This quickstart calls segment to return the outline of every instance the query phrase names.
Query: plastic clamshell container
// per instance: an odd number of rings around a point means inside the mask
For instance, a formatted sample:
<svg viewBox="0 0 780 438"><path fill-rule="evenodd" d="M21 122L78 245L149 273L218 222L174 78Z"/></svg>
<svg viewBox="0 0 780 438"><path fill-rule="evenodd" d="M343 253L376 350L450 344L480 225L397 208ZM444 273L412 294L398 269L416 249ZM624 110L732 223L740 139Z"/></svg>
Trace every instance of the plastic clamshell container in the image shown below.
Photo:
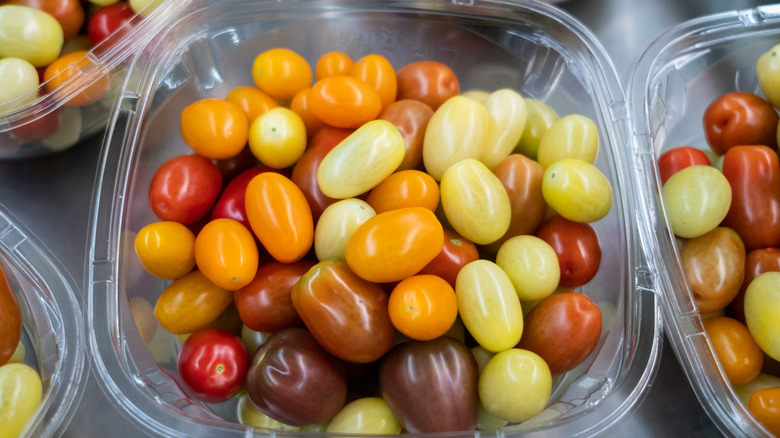
<svg viewBox="0 0 780 438"><path fill-rule="evenodd" d="M644 201L640 203L650 234L646 235L646 248L653 248L650 257L658 260L659 271L655 273L663 306L664 326L667 336L702 406L719 429L726 435L752 437L767 436L768 432L752 417L730 384L715 358L716 354L707 336L683 271L679 254L680 244L668 227L660 200L661 186L657 163L658 156L671 148L684 145L693 146L705 151L710 150L704 136L703 117L706 107L719 96L731 91L743 91L761 94L756 75L756 62L759 56L780 41L780 6L765 6L752 9L738 10L701 17L670 28L655 40L637 62L629 86L629 97L634 126L636 155L641 163L637 173L644 190Z"/></svg>
<svg viewBox="0 0 780 438"><path fill-rule="evenodd" d="M596 351L579 367L556 379L548 408L534 419L493 432L461 432L441 436L470 436L493 433L514 436L588 436L607 429L638 405L655 375L660 358L661 334L660 305L647 273L653 272L640 245L637 211L638 191L632 175L625 93L613 65L591 32L570 16L542 2L469 1L419 1L202 1L194 0L181 8L133 61L107 130L96 183L88 262L88 314L90 346L97 375L109 397L138 427L156 436L248 436L253 428L237 423L234 401L209 406L189 398L176 381L177 339L158 325L151 309L167 283L146 273L133 252L135 232L156 219L148 206L149 183L156 169L168 159L192 152L182 139L178 119L183 108L200 98L225 96L233 87L252 84L251 69L254 58L262 51L282 45L305 56L312 66L323 53L340 49L355 59L370 53L383 54L397 69L415 60L430 59L446 63L458 75L462 90L513 88L526 97L543 100L561 115L580 113L592 119L599 129L600 149L596 164L610 181L614 198L610 214L593 225L600 237L603 267L590 283L579 289L601 306L604 317L603 332ZM254 435L299 435L305 432L256 429Z"/></svg>
<svg viewBox="0 0 780 438"><path fill-rule="evenodd" d="M25 437L48 437L61 435L71 420L83 394L89 369L83 315L73 280L54 258L47 251L4 207L0 207L0 262L21 309L23 321L22 342L25 348L25 362L38 372L43 386L41 403L20 436Z"/></svg>
<svg viewBox="0 0 780 438"><path fill-rule="evenodd" d="M67 79L51 78L61 83L52 89L44 82L35 89L16 98L0 102L0 159L21 159L51 154L65 150L105 130L112 107L116 100L115 90L123 81L124 71L121 67L122 63L136 51L138 47L143 47L145 39L154 34L160 25L165 23L165 17L177 7L179 0L155 0L133 16L131 20L103 42L90 49L86 56L70 67L68 71L57 75ZM86 91L92 97L88 100L78 97Z"/></svg>

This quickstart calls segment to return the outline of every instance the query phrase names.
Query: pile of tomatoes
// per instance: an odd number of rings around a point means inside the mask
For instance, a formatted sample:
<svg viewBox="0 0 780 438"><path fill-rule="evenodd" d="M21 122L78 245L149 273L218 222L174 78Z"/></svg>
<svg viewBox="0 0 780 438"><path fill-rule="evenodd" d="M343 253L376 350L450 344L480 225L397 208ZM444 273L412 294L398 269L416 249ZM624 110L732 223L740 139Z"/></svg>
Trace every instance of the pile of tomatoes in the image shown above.
<svg viewBox="0 0 780 438"><path fill-rule="evenodd" d="M754 93L733 91L718 97L706 109L702 119L708 151L686 146L675 147L659 156L658 163L662 184L663 203L673 231L681 240L680 257L687 282L697 307L703 318L703 326L713 346L724 373L754 417L776 436L780 436L780 278L780 164L778 159L779 109L780 46L775 46L758 59L756 68L763 97Z"/></svg>
<svg viewBox="0 0 780 438"><path fill-rule="evenodd" d="M156 170L149 187L149 206L159 220L144 226L135 237L136 254L149 273L171 281L154 306L159 325L184 339L177 361L180 380L190 396L213 404L239 396L239 419L256 426L314 429L343 433L435 432L494 428L531 419L548 405L554 378L581 365L596 347L603 328L600 308L576 289L590 281L599 269L602 248L591 223L603 219L611 209L612 193L609 181L594 164L600 143L594 122L576 113L559 117L551 107L507 89L462 91L457 76L447 65L431 60L413 62L396 70L382 55L370 54L355 61L341 51L322 54L313 69L302 55L283 47L260 52L252 65L253 84L234 88L223 98L207 98L192 103L181 112L181 133L194 153L173 157Z"/></svg>

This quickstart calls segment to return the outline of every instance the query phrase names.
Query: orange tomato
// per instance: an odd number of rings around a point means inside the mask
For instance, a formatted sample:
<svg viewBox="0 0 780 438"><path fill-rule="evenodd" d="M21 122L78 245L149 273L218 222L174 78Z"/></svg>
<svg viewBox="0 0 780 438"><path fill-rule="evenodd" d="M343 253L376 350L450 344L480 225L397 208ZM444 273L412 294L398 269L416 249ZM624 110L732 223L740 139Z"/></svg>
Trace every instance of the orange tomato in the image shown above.
<svg viewBox="0 0 780 438"><path fill-rule="evenodd" d="M458 315L457 300L454 290L446 280L434 275L414 275L403 280L395 286L390 295L388 303L389 314L392 324L403 334L413 339L424 341L434 339L445 334L452 327Z"/></svg>
<svg viewBox="0 0 780 438"><path fill-rule="evenodd" d="M278 102L268 94L253 86L239 86L230 91L226 97L225 100L234 104L243 110L249 123L250 123L259 116L269 110L279 106Z"/></svg>
<svg viewBox="0 0 780 438"><path fill-rule="evenodd" d="M228 159L240 153L247 143L249 128L248 120L242 109L237 105L222 99L207 98L195 102L189 105L182 111L180 119L183 139L192 149L195 153L210 159Z"/></svg>
<svg viewBox="0 0 780 438"><path fill-rule="evenodd" d="M757 421L763 425L773 436L780 436L780 387L772 387L755 391L750 397L748 401L748 409Z"/></svg>
<svg viewBox="0 0 780 438"><path fill-rule="evenodd" d="M318 80L328 77L347 74L355 63L349 56L342 52L335 51L326 53L319 58L315 66L315 77Z"/></svg>
<svg viewBox="0 0 780 438"><path fill-rule="evenodd" d="M313 243L314 227L311 209L303 193L289 178L274 172L264 172L254 177L247 186L245 204L247 217L254 233L272 257L281 262L292 262L301 259L309 250Z"/></svg>
<svg viewBox="0 0 780 438"><path fill-rule="evenodd" d="M293 98L290 104L290 109L297 114L303 121L306 128L307 137L312 137L319 129L327 125L323 122L312 113L310 100L311 92L311 88L306 88L297 93Z"/></svg>
<svg viewBox="0 0 780 438"><path fill-rule="evenodd" d="M370 191L366 201L378 213L400 208L417 206L422 207L435 211L439 203L439 188L434 178L424 172L417 170L405 170L391 174Z"/></svg>
<svg viewBox="0 0 780 438"><path fill-rule="evenodd" d="M233 301L233 292L220 288L198 270L193 270L188 274L175 280L162 292L155 305L155 316L162 327L174 334L184 334L191 333L206 326L216 320Z"/></svg>
<svg viewBox="0 0 780 438"><path fill-rule="evenodd" d="M345 258L350 268L359 276L369 281L380 283L399 281L417 273L431 261L442 250L444 242L443 228L433 212L425 207L408 207L380 213L367 220L354 232L345 249Z"/></svg>
<svg viewBox="0 0 780 438"><path fill-rule="evenodd" d="M380 97L383 108L388 106L396 100L397 88L397 80L395 71L392 65L384 56L376 54L369 54L358 60L350 70L349 75L366 83L376 90Z"/></svg>
<svg viewBox="0 0 780 438"><path fill-rule="evenodd" d="M715 316L704 319L703 326L714 348L719 361L730 383L736 385L748 383L759 374L763 365L763 352L753 338L746 325L733 318L722 316Z"/></svg>
<svg viewBox="0 0 780 438"><path fill-rule="evenodd" d="M221 288L234 291L243 287L252 281L258 268L259 258L259 252L253 235L244 225L235 220L227 218L219 218L210 221L199 232L195 240L195 257L198 268L204 275Z"/></svg>
<svg viewBox="0 0 780 438"><path fill-rule="evenodd" d="M63 55L47 66L45 70L43 79L46 83L46 87L49 93L59 89L66 79L76 74L96 68L92 59L88 57L88 50L78 50ZM76 94L71 97L66 97L65 106L82 106L92 104L103 98L110 88L110 77L107 73L93 79L81 78L81 84L77 81L66 90L78 90Z"/></svg>
<svg viewBox="0 0 780 438"><path fill-rule="evenodd" d="M322 79L316 82L312 88L310 99L311 110L314 115L328 125L341 128L356 128L374 119L380 114L382 107L382 102L379 95L372 86L353 77L340 75Z"/></svg>
<svg viewBox="0 0 780 438"><path fill-rule="evenodd" d="M195 236L189 228L179 222L171 221L161 221L148 224L139 231L135 239L135 251L144 268L151 274L160 278L173 280L190 272L195 266Z"/></svg>
<svg viewBox="0 0 780 438"><path fill-rule="evenodd" d="M300 90L310 87L312 82L312 72L307 60L297 53L291 50L283 48L274 48L260 54L254 59L252 73L253 79L258 88L276 99L292 99Z"/></svg>

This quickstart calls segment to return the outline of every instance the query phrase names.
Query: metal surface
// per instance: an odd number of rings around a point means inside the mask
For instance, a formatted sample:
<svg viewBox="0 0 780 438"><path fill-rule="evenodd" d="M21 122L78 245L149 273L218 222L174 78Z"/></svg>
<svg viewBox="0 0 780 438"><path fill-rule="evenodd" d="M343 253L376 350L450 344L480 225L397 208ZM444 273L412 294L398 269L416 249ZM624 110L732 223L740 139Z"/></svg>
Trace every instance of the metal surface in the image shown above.
<svg viewBox="0 0 780 438"><path fill-rule="evenodd" d="M98 136L69 150L54 156L22 161L0 161L0 201L47 246L71 273L81 287L84 282L84 263L87 246L86 239L93 183L102 137ZM763 2L735 0L687 0L570 0L559 5L591 28L609 52L622 79L627 82L634 61L662 30L687 19L720 11L754 6ZM657 376L643 403L620 424L608 431L608 436L684 436L688 438L717 436L721 435L699 405L672 350L666 344ZM135 437L141 434L108 400L94 377L90 378L81 404L64 436L69 437Z"/></svg>

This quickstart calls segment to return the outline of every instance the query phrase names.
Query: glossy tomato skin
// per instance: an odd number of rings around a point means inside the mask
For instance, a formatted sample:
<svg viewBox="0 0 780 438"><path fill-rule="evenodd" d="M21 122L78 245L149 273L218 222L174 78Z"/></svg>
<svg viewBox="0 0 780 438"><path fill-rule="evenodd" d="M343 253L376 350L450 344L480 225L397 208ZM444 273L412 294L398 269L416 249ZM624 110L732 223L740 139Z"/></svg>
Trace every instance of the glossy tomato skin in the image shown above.
<svg viewBox="0 0 780 438"><path fill-rule="evenodd" d="M259 262L259 253L256 241L251 231L239 222L232 219L219 218L211 221L204 226L198 234L195 241L195 257L198 268L204 275L221 288L234 291L248 284L254 278Z"/></svg>
<svg viewBox="0 0 780 438"><path fill-rule="evenodd" d="M379 93L370 85L352 76L339 75L325 78L318 81L313 85L309 100L312 114L328 125L341 128L357 128L367 122L376 118L382 110L382 102Z"/></svg>
<svg viewBox="0 0 780 438"><path fill-rule="evenodd" d="M566 219L558 215L554 215L542 223L536 231L535 235L550 244L557 254L560 268L560 287L572 288L581 286L593 279L599 269L602 255L601 248L596 232L589 224L579 223Z"/></svg>
<svg viewBox="0 0 780 438"><path fill-rule="evenodd" d="M763 364L763 352L751 335L747 327L735 319L723 316L714 316L703 319L703 326L712 344L719 361L730 383L734 385L738 385L747 383L754 379L760 372Z"/></svg>
<svg viewBox="0 0 780 438"><path fill-rule="evenodd" d="M771 104L761 97L751 93L734 91L724 94L716 99L706 108L703 119L706 140L712 149L719 154L724 154L729 148L739 145L764 145L773 149L777 149L776 131L779 117Z"/></svg>
<svg viewBox="0 0 780 438"><path fill-rule="evenodd" d="M402 162L399 166L398 170L414 169L420 169L422 164L422 151L425 132L429 121L433 114L433 110L429 106L422 102L415 100L407 99L405 100L398 100L385 107L378 117L380 119L386 120L392 123L397 128L404 140L406 148L406 153Z"/></svg>
<svg viewBox="0 0 780 438"><path fill-rule="evenodd" d="M428 433L473 430L477 425L478 405L477 387L478 369L476 360L469 349L463 343L448 336L444 336L428 341L412 341L399 344L382 359L380 370L380 391L394 415L409 433Z"/></svg>
<svg viewBox="0 0 780 438"><path fill-rule="evenodd" d="M6 364L13 355L21 339L22 329L22 317L20 307L6 276L4 270L0 266L0 366Z"/></svg>
<svg viewBox="0 0 780 438"><path fill-rule="evenodd" d="M730 208L722 224L735 230L741 237L747 251L759 248L774 247L780 246L780 163L776 151L766 146L749 146L739 145L731 148L724 154L722 170L731 187L732 197Z"/></svg>
<svg viewBox="0 0 780 438"><path fill-rule="evenodd" d="M190 388L193 396L205 402L216 403L225 401L237 394L243 388L246 377L249 361L245 347L239 338L233 334L222 330L209 328L198 331L189 336L182 346L177 359L177 367L179 374L186 385Z"/></svg>
<svg viewBox="0 0 780 438"><path fill-rule="evenodd" d="M12 0L4 4L8 4L26 6L41 10L50 14L59 22L62 27L64 40L66 41L77 35L81 29L85 19L85 13L80 0Z"/></svg>
<svg viewBox="0 0 780 438"><path fill-rule="evenodd" d="M744 303L744 297L745 291L752 280L764 272L776 271L780 271L780 248L760 248L748 252L745 258L744 269L744 275L741 287L737 295L731 302L726 310L726 314L745 324Z"/></svg>
<svg viewBox="0 0 780 438"><path fill-rule="evenodd" d="M463 266L479 258L479 253L475 244L464 238L454 231L444 228L444 243L442 249L419 273L436 275L444 279L454 288L457 276Z"/></svg>
<svg viewBox="0 0 780 438"><path fill-rule="evenodd" d="M239 313L244 324L251 329L260 332L272 332L294 326L299 326L303 323L293 305L291 295L292 286L316 263L312 261L299 261L291 263L269 262L260 266L252 282L235 292L234 299Z"/></svg>
<svg viewBox="0 0 780 438"><path fill-rule="evenodd" d="M345 262L327 259L319 262L305 274L292 288L292 303L308 329L321 345L333 355L349 362L368 363L377 360L393 346L395 330L389 316L388 307L388 294L380 285L365 280L356 275Z"/></svg>
<svg viewBox="0 0 780 438"><path fill-rule="evenodd" d="M96 45L107 39L114 32L131 19L136 14L128 2L122 1L101 7L89 20L87 27L88 35L93 44Z"/></svg>
<svg viewBox="0 0 780 438"><path fill-rule="evenodd" d="M347 384L342 363L322 348L305 328L293 327L274 332L253 356L246 383L248 395L256 407L271 418L291 426L300 426L324 423L333 418L345 404L347 393Z"/></svg>
<svg viewBox="0 0 780 438"><path fill-rule="evenodd" d="M553 376L561 374L574 368L589 356L597 344L601 333L602 317L600 309L589 297L575 291L564 291L548 296L537 303L525 317L523 334L517 348L529 350L541 356L548 365Z"/></svg>
<svg viewBox="0 0 780 438"><path fill-rule="evenodd" d="M397 100L411 99L420 101L431 107L434 111L449 98L458 95L460 91L460 86L457 76L447 65L436 61L424 60L408 64L396 71L397 81Z"/></svg>
<svg viewBox="0 0 780 438"><path fill-rule="evenodd" d="M249 229L252 228L246 216L245 199L247 186L253 177L263 172L276 170L266 166L261 165L252 167L243 171L231 180L222 192L211 212L211 219L226 218L236 220Z"/></svg>
<svg viewBox="0 0 780 438"><path fill-rule="evenodd" d="M748 401L748 408L753 416L774 436L780 436L780 387L772 387L755 391L750 397Z"/></svg>
<svg viewBox="0 0 780 438"><path fill-rule="evenodd" d="M152 179L149 191L149 203L154 214L162 220L171 220L187 225L193 224L208 214L216 201L222 189L222 176L215 164L208 159L197 155L181 155L173 158L166 162L157 170Z"/></svg>
<svg viewBox="0 0 780 438"><path fill-rule="evenodd" d="M673 174L682 169L694 165L710 165L710 161L706 155L702 150L688 146L679 146L665 152L658 157L658 165L662 185Z"/></svg>

